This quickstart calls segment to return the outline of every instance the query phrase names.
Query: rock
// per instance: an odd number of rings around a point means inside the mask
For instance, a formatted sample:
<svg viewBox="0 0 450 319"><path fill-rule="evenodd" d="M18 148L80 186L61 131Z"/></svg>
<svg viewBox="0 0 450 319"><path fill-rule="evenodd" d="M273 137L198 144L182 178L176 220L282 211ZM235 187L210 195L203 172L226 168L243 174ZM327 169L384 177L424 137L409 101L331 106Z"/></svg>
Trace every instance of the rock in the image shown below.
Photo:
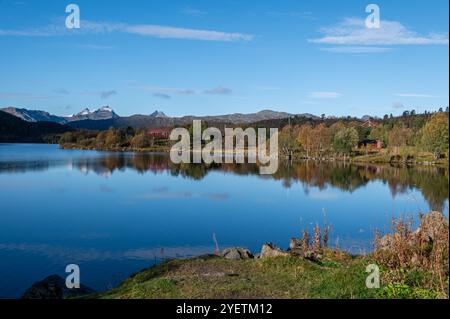
<svg viewBox="0 0 450 319"><path fill-rule="evenodd" d="M300 248L301 244L301 241L299 239L295 238L291 238L289 248L291 250Z"/></svg>
<svg viewBox="0 0 450 319"><path fill-rule="evenodd" d="M448 233L449 225L449 220L440 212L433 211L425 215L421 216L420 227L416 229L408 239L407 244L411 246L418 246L422 245L426 243L432 246L434 241L440 236L442 237L442 234ZM395 249L395 242L400 240L400 236L399 232L394 234L388 234L382 237L377 243L377 249L382 250L391 250Z"/></svg>
<svg viewBox="0 0 450 319"><path fill-rule="evenodd" d="M298 256L303 256L304 254L303 250L301 246L301 242L299 239L295 238L291 238L289 248L288 250L291 255Z"/></svg>
<svg viewBox="0 0 450 319"><path fill-rule="evenodd" d="M23 293L22 299L63 299L73 297L81 296L91 294L95 292L94 290L86 286L82 285L77 290L76 288L70 289L66 287L65 280L61 277L57 275L52 275L47 277L43 280L35 283Z"/></svg>
<svg viewBox="0 0 450 319"><path fill-rule="evenodd" d="M304 258L311 261L316 262L317 262L321 261L322 257L322 255L316 252L312 251L308 251L304 253Z"/></svg>
<svg viewBox="0 0 450 319"><path fill-rule="evenodd" d="M227 259L236 260L246 259L253 258L253 256L251 252L247 249L239 247L231 247L233 248L228 248L224 250L221 252L221 256Z"/></svg>
<svg viewBox="0 0 450 319"><path fill-rule="evenodd" d="M288 256L289 254L288 252L284 251L278 247L271 243L267 243L263 245L262 248L260 256L261 258L270 257L284 256Z"/></svg>

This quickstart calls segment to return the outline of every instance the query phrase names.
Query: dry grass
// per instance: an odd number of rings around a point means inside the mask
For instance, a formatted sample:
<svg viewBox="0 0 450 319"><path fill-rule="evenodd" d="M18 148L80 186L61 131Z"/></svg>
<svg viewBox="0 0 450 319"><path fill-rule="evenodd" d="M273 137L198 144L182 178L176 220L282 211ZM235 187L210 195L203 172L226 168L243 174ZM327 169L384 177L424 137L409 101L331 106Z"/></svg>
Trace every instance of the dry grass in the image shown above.
<svg viewBox="0 0 450 319"><path fill-rule="evenodd" d="M449 229L448 220L441 214L437 212L433 212L426 215L420 216L420 225L418 229L414 231L412 219L404 217L392 220L392 232L381 238L380 231L376 231L374 247L374 257L377 263L387 268L386 276L390 282L393 281L404 283L406 279L405 274L413 272L422 274L418 284L422 287L435 290L448 297L449 257Z"/></svg>

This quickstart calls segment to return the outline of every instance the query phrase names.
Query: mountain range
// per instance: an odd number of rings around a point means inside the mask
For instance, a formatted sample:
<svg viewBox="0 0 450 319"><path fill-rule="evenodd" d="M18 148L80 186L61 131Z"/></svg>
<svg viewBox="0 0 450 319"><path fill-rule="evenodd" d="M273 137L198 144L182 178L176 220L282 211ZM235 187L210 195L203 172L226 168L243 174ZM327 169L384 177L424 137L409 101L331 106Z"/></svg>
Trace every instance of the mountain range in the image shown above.
<svg viewBox="0 0 450 319"><path fill-rule="evenodd" d="M60 124L64 124L74 128L97 130L105 130L111 127L118 128L130 126L136 128L146 128L178 126L188 125L194 120L200 120L208 122L210 124L228 124L232 125L243 124L248 124L270 120L280 120L292 117L301 117L311 119L317 119L319 118L309 113L299 114L292 114L284 112L278 112L270 110L264 110L256 113L244 114L240 113L212 116L195 116L169 117L162 112L157 110L149 115L134 115L125 117L121 117L115 113L113 109L108 106L105 106L93 111L87 108L78 113L67 116L57 116L41 110L28 110L23 108L7 107L0 110L19 118L27 122L52 122Z"/></svg>
<svg viewBox="0 0 450 319"><path fill-rule="evenodd" d="M1 109L0 110L4 112L8 113L28 122L44 122L42 121L64 124L71 122L86 120L101 120L117 118L118 116L110 107L106 106L98 109L94 111L91 111L87 108L78 113L67 116L59 116L53 115L45 111L37 110L30 110L22 108L9 107Z"/></svg>

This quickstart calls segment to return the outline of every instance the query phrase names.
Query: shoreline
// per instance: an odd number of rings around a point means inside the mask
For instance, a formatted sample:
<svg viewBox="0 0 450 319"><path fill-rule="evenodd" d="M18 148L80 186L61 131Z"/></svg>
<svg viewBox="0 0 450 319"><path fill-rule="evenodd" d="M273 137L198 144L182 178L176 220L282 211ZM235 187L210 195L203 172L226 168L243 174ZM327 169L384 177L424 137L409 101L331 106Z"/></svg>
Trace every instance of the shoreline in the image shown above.
<svg viewBox="0 0 450 319"><path fill-rule="evenodd" d="M446 158L444 159L432 160L428 158L416 160L392 160L387 157L396 157L393 155L385 154L359 155L343 159L338 157L309 158L296 155L291 157L278 154L281 160L297 162L311 161L320 162L339 162L353 164L388 164L412 166L448 166L450 161ZM115 152L119 153L123 152L146 153L170 153L170 147L159 147L137 148L128 147L118 148L104 148L106 149L92 147L88 147L76 144L58 144L61 149L68 150L87 150L94 151ZM232 152L223 152L223 155L239 154L234 151ZM244 151L245 154L248 151Z"/></svg>

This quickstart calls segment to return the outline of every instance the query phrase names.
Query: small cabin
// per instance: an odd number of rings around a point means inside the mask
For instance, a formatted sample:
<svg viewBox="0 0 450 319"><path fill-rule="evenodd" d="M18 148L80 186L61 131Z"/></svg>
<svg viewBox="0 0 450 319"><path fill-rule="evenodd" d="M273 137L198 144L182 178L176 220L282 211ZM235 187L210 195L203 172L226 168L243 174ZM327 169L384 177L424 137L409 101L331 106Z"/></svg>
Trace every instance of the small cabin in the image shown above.
<svg viewBox="0 0 450 319"><path fill-rule="evenodd" d="M146 133L147 135L148 136L156 138L169 139L170 135L172 130L168 128L157 128L153 129L147 129Z"/></svg>
<svg viewBox="0 0 450 319"><path fill-rule="evenodd" d="M383 146L383 142L379 140L368 139L364 139L358 143L358 148L362 148L377 149L381 149Z"/></svg>

